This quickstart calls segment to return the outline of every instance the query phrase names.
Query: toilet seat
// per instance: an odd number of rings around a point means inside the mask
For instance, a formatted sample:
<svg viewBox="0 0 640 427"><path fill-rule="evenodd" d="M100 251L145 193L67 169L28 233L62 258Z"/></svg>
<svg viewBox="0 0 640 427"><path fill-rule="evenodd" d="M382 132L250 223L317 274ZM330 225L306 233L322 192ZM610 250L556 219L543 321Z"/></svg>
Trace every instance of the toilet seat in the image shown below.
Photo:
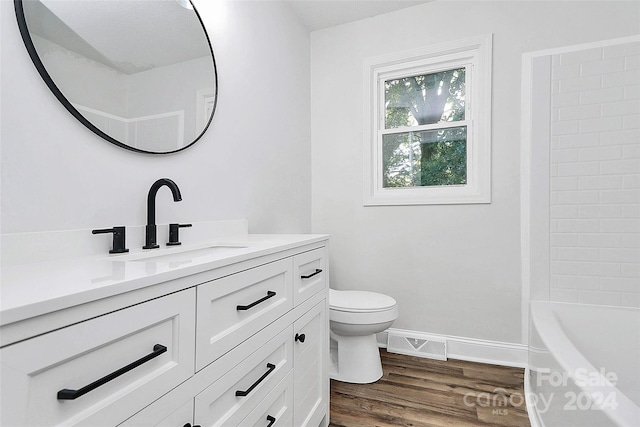
<svg viewBox="0 0 640 427"><path fill-rule="evenodd" d="M390 296L378 293L365 291L337 291L330 288L329 304L330 310L337 311L355 313L369 313L393 310L396 305L396 301Z"/></svg>
<svg viewBox="0 0 640 427"><path fill-rule="evenodd" d="M345 311L330 309L330 321L339 323L355 325L372 325L395 321L398 316L398 311L397 306L390 308L392 309L365 312Z"/></svg>

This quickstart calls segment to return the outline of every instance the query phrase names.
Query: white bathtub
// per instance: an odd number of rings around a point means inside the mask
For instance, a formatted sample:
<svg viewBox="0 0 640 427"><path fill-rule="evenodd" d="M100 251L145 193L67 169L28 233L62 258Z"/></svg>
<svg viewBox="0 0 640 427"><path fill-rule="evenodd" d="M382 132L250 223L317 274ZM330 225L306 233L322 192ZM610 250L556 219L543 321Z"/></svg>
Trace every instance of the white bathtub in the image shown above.
<svg viewBox="0 0 640 427"><path fill-rule="evenodd" d="M532 426L549 427L606 427L613 426L640 427L640 309L632 308L545 302L531 302L531 326L528 373L525 384L528 411Z"/></svg>

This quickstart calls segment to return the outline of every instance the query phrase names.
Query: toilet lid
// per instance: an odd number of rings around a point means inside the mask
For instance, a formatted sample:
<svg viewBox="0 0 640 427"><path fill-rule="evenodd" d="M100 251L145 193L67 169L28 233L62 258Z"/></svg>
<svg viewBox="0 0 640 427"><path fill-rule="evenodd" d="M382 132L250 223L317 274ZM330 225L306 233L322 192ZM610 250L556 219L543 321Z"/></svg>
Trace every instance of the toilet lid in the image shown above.
<svg viewBox="0 0 640 427"><path fill-rule="evenodd" d="M372 292L362 291L338 291L330 289L329 305L332 310L355 312L364 312L381 311L393 308L397 302L391 297L387 295Z"/></svg>

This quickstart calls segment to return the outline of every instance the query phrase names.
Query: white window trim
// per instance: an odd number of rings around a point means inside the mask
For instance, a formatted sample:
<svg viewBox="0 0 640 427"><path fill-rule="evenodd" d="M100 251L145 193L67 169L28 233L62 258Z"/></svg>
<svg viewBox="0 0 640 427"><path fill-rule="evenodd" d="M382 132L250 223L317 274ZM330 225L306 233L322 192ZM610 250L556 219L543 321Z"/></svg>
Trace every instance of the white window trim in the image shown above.
<svg viewBox="0 0 640 427"><path fill-rule="evenodd" d="M363 114L364 158L364 206L393 205L464 204L491 203L491 82L492 34L474 37L381 56L371 57L364 60ZM436 128L459 125L467 125L467 185L400 188L383 188L380 134L379 127L384 127L384 93L380 88L380 79L388 80L396 76L418 75L412 69L421 72L425 70L440 71L466 65L470 71L470 89L467 93L465 103L465 121L437 125Z"/></svg>

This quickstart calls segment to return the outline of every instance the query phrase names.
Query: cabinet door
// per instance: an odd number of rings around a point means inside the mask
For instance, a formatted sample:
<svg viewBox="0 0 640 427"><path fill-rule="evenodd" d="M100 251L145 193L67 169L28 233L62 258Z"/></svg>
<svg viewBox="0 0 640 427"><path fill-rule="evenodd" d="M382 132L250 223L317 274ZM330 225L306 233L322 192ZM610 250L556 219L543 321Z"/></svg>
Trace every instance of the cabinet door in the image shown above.
<svg viewBox="0 0 640 427"><path fill-rule="evenodd" d="M326 302L325 299L302 316L294 323L294 333L296 337L294 348L294 383L295 397L294 425L298 427L309 426L317 426L325 415L327 406L327 394L328 390L326 365L328 354L328 343L326 319ZM304 341L300 338L304 335Z"/></svg>
<svg viewBox="0 0 640 427"><path fill-rule="evenodd" d="M292 294L292 259L287 258L206 283L197 287L197 333L196 370L201 369L287 312L293 307Z"/></svg>
<svg viewBox="0 0 640 427"><path fill-rule="evenodd" d="M294 304L296 306L326 287L326 267L326 261L325 248L323 247L299 254L294 257Z"/></svg>
<svg viewBox="0 0 640 427"><path fill-rule="evenodd" d="M248 416L256 407L287 374L292 368L292 327L289 326L237 365L222 377L196 396L194 422L199 425L206 426L239 426L242 420Z"/></svg>
<svg viewBox="0 0 640 427"><path fill-rule="evenodd" d="M117 425L194 374L195 289L176 293L36 337L4 348L0 350L2 381L2 425L11 426L42 425Z"/></svg>

